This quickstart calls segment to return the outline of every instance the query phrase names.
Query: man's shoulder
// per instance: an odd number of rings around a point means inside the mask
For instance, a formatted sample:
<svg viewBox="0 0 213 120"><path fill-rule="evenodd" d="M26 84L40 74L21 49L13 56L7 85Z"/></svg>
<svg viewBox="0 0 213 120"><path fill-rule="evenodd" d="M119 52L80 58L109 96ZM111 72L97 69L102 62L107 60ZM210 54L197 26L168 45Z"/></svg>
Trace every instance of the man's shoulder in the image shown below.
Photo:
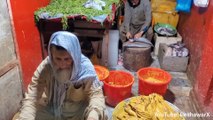
<svg viewBox="0 0 213 120"><path fill-rule="evenodd" d="M141 0L141 2L145 5L149 5L150 3L150 1L148 0Z"/></svg>

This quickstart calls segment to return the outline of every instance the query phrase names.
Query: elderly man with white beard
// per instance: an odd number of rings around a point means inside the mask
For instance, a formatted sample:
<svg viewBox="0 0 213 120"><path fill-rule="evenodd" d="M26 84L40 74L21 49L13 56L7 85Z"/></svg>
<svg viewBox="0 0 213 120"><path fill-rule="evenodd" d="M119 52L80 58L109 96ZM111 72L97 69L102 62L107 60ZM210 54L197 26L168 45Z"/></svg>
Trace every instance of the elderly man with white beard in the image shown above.
<svg viewBox="0 0 213 120"><path fill-rule="evenodd" d="M60 31L55 33L51 36L48 48L48 57L42 61L35 72L31 82L28 87L28 90L22 103L18 120L107 120L105 102L101 84L99 80L92 64L89 59L82 54L78 38L72 33L63 31Z"/></svg>

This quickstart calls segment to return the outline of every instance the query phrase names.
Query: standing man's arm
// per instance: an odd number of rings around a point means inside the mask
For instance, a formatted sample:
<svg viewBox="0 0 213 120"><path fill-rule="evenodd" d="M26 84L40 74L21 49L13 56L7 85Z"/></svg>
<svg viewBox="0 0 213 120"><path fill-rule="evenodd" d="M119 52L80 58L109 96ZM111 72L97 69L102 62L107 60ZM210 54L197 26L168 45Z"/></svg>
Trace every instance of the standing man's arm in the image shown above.
<svg viewBox="0 0 213 120"><path fill-rule="evenodd" d="M131 33L130 34L130 29L131 15L130 6L128 2L126 2L125 5L124 18L124 26L126 31L126 35L127 39L132 38L133 37Z"/></svg>
<svg viewBox="0 0 213 120"><path fill-rule="evenodd" d="M145 18L145 22L142 27L141 30L141 31L146 32L148 29L151 23L151 5L149 0L142 0L144 1L143 5L144 3L143 7L144 5Z"/></svg>

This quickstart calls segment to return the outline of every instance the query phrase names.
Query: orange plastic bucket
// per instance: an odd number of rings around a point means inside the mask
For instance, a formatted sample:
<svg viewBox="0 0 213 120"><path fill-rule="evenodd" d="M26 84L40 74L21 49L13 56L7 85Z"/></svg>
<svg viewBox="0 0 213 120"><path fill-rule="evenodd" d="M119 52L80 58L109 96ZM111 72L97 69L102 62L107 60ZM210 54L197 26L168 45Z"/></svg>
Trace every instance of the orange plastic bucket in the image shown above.
<svg viewBox="0 0 213 120"><path fill-rule="evenodd" d="M104 84L104 93L106 97L106 103L113 107L117 105L117 104L123 100L128 98L131 97L131 91L132 85L134 82L134 78L130 73L123 71L117 70L113 70L115 71L110 71L109 77L105 79Z"/></svg>
<svg viewBox="0 0 213 120"><path fill-rule="evenodd" d="M102 66L98 65L94 65L95 70L97 75L99 79L99 80L104 81L109 75L109 70L106 68Z"/></svg>
<svg viewBox="0 0 213 120"><path fill-rule="evenodd" d="M146 68L142 68L137 71L137 75L139 79L139 81L138 90L139 94L144 95L148 95L152 93L157 93L161 95L164 95L166 92L168 85L170 82L172 77L171 76L169 73L161 69L157 68L154 68L148 67Z"/></svg>

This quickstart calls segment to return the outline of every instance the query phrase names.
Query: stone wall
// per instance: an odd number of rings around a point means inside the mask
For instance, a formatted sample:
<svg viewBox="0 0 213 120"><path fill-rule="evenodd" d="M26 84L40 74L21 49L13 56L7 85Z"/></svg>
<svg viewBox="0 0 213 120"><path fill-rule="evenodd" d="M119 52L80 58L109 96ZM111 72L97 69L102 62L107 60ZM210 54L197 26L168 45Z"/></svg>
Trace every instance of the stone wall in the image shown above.
<svg viewBox="0 0 213 120"><path fill-rule="evenodd" d="M20 107L20 103L22 98L23 98L22 86L21 71L20 73L19 61L17 57L16 47L15 46L11 23L11 19L9 14L9 10L7 2L7 0L2 0L0 6L0 18L1 22L0 23L0 92L0 120L11 120L13 116L17 111Z"/></svg>

